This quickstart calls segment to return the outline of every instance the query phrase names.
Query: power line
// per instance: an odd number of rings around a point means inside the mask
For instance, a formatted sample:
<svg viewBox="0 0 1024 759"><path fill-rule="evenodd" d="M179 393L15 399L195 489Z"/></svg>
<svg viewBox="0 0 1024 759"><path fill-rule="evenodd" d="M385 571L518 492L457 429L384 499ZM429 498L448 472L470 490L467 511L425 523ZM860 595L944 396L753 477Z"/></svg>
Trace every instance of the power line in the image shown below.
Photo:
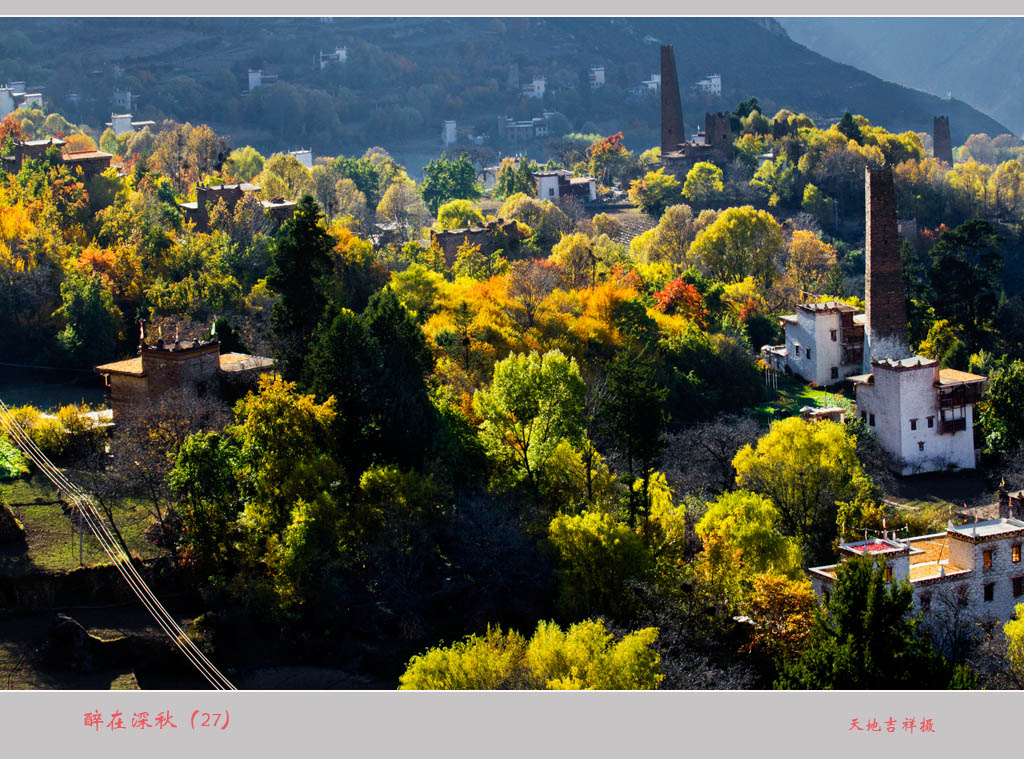
<svg viewBox="0 0 1024 759"><path fill-rule="evenodd" d="M160 602L141 576L131 558L111 534L91 499L58 469L49 460L16 421L6 405L0 400L0 424L13 441L60 492L66 493L110 560L142 604L153 617L158 625L206 680L217 690L235 690L234 686L209 660L181 628L175 619Z"/></svg>

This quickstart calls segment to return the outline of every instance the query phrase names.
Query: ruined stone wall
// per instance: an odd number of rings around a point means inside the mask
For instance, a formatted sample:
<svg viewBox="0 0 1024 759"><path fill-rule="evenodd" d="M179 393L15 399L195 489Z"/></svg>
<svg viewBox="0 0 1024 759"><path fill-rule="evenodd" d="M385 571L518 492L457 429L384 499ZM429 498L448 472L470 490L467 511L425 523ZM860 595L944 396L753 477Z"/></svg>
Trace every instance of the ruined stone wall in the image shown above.
<svg viewBox="0 0 1024 759"><path fill-rule="evenodd" d="M676 67L673 47L669 45L660 47L661 55L661 150L663 155L672 151L686 139Z"/></svg>
<svg viewBox="0 0 1024 759"><path fill-rule="evenodd" d="M706 113L705 120L705 135L706 144L726 153L731 153L733 149L733 136L729 114L722 112Z"/></svg>
<svg viewBox="0 0 1024 759"><path fill-rule="evenodd" d="M933 122L933 154L936 159L952 166L953 164L952 143L948 117L944 115L942 116L935 116Z"/></svg>
<svg viewBox="0 0 1024 759"><path fill-rule="evenodd" d="M900 243L891 169L869 169L865 176L866 220L866 270L865 274L866 310L865 348L863 358L864 373L871 373L871 359L902 359L910 356L907 332L907 321L900 256Z"/></svg>

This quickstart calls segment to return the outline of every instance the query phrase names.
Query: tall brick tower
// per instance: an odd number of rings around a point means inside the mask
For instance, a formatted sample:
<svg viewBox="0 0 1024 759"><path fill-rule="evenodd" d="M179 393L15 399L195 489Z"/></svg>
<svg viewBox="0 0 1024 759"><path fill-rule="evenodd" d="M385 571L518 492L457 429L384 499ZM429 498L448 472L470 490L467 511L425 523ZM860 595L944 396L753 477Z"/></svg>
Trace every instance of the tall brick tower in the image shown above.
<svg viewBox="0 0 1024 759"><path fill-rule="evenodd" d="M894 195L893 177L889 168L875 170L867 168L865 179L866 213L866 326L864 340L863 369L866 374L872 372L871 359L902 359L911 356L908 342L906 313L900 256L900 244Z"/></svg>
<svg viewBox="0 0 1024 759"><path fill-rule="evenodd" d="M678 149L678 145L686 140L683 118L680 93L674 56L674 48L670 45L663 45L660 49L661 80L660 84L661 96L661 151L663 156Z"/></svg>
<svg viewBox="0 0 1024 759"><path fill-rule="evenodd" d="M952 167L953 163L952 144L948 116L943 115L941 116L935 116L933 120L933 154L936 159L945 163Z"/></svg>

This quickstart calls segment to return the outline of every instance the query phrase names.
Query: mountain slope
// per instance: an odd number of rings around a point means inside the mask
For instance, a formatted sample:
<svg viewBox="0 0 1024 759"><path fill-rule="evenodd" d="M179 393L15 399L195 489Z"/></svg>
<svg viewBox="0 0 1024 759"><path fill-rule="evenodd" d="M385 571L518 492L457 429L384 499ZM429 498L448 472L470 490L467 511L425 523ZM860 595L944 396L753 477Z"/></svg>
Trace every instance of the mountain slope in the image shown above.
<svg viewBox="0 0 1024 759"><path fill-rule="evenodd" d="M658 143L658 98L637 98L628 92L659 69L658 44L674 44L688 130L703 120L704 110L731 110L741 100L755 95L769 117L780 107L805 112L820 122L838 119L848 109L894 131L931 131L933 114L948 113L956 144L973 132L1003 133L1007 128L960 101L949 101L888 82L795 44L772 19L644 18L455 18L339 19L327 24L318 19L160 18L110 18L106 19L9 19L7 34L0 36L0 79L26 80L30 88L43 87L58 109L74 121L97 125L109 119L111 90L129 88L140 103L134 108L139 118L207 121L239 143L248 142L263 151L303 145L321 154L360 150L371 143L400 148L416 142L436 148L442 120L453 119L494 140L498 116L529 118L551 110L565 114L574 130L624 131L631 148L644 148ZM348 63L321 70L315 61L319 51L347 46ZM722 97L695 92L690 85L711 72L722 75ZM548 92L541 101L524 97L518 85L544 75ZM249 68L278 75L279 81L247 94ZM607 85L593 92L587 84L589 66L605 66Z"/></svg>
<svg viewBox="0 0 1024 759"><path fill-rule="evenodd" d="M794 40L839 61L856 66L873 74L941 95L949 92L1008 125L1018 134L1024 133L1024 101L1019 97L1024 81L1024 18L944 18L922 19L880 18L785 18L778 21Z"/></svg>

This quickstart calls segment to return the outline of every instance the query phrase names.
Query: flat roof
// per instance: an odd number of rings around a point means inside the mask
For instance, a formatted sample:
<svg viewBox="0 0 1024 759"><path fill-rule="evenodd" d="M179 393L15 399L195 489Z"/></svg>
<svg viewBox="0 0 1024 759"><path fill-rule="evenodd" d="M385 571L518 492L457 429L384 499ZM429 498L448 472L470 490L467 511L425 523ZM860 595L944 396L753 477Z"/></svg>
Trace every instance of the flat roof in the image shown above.
<svg viewBox="0 0 1024 759"><path fill-rule="evenodd" d="M872 539L870 540L841 544L841 548L857 553L866 554L875 554L900 551L905 550L907 546L903 544L884 539Z"/></svg>
<svg viewBox="0 0 1024 759"><path fill-rule="evenodd" d="M858 312L859 309L840 301L832 300L830 301L798 304L797 309L815 312L830 312L834 311L845 312Z"/></svg>
<svg viewBox="0 0 1024 759"><path fill-rule="evenodd" d="M986 381L987 377L953 369L940 369L939 374L939 385L941 386L982 382Z"/></svg>
<svg viewBox="0 0 1024 759"><path fill-rule="evenodd" d="M1000 518L948 528L948 532L969 538L976 537L980 538L1011 534L1017 532L1024 532L1024 521L1011 518Z"/></svg>
<svg viewBox="0 0 1024 759"><path fill-rule="evenodd" d="M86 160L104 158L113 158L112 154L99 150L87 150L85 151L71 152L63 154L63 161L69 161Z"/></svg>
<svg viewBox="0 0 1024 759"><path fill-rule="evenodd" d="M915 355L905 358L899 359L887 358L879 360L872 360L872 365L889 368L913 368L934 366L938 363L937 360L928 358L919 355Z"/></svg>
<svg viewBox="0 0 1024 759"><path fill-rule="evenodd" d="M270 358L234 352L220 355L219 367L221 371L228 372L238 372L257 369L261 370L270 368L274 366L275 361Z"/></svg>
<svg viewBox="0 0 1024 759"><path fill-rule="evenodd" d="M110 363L95 367L95 372L103 374L115 374L135 376L143 376L142 361L141 357L134 358Z"/></svg>

